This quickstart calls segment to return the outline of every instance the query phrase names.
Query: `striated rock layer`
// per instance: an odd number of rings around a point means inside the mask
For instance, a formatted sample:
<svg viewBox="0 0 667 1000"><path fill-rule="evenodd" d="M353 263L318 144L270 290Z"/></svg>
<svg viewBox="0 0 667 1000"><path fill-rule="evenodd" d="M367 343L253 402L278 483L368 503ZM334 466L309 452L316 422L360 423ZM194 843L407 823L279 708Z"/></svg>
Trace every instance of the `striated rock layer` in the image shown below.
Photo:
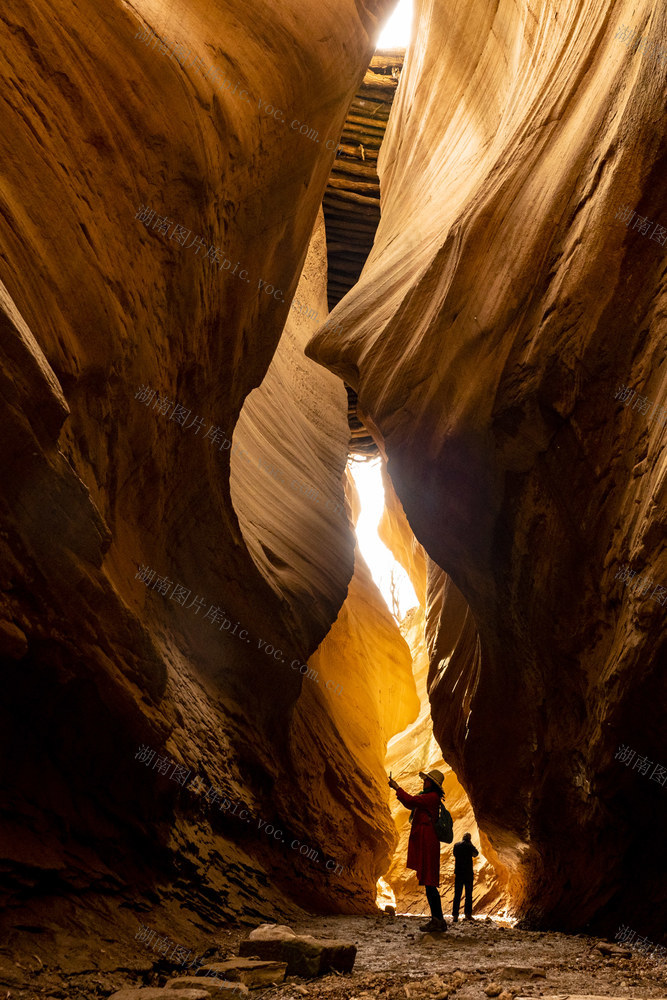
<svg viewBox="0 0 667 1000"><path fill-rule="evenodd" d="M328 276L328 304L332 309L357 281L372 248L380 216L380 185L377 169L379 151L383 141L406 50L376 50L362 83L351 104L344 124L341 140L327 185L323 201L327 238ZM350 449L357 454L377 454L377 447L372 437L360 421L356 411L356 392L346 384L349 399L348 412L351 434Z"/></svg>
<svg viewBox="0 0 667 1000"><path fill-rule="evenodd" d="M3 799L2 890L9 921L32 923L33 895L61 921L86 900L108 893L125 906L110 933L133 933L135 905L154 926L168 919L170 933L184 941L190 917L258 919L284 905L295 867L305 872L313 905L335 906L338 891L330 874L289 846L295 829L308 831L308 851L339 853L338 829L359 847L361 874L336 883L350 906L369 905L377 847L363 838L370 826L387 844L392 835L389 814L378 815L372 794L351 810L345 770L327 775L326 795L311 795L313 772L326 770L335 733L322 722L319 744L285 739L307 680L289 665L315 651L345 599L353 563L350 530L340 512L324 520L303 493L280 494L269 474L247 485L271 500L275 544L260 530L246 543L243 532L254 512L233 509L229 480L229 445L246 396L263 381L287 318L346 112L364 74L385 2L245 7L242 19L235 8L189 0L186 12L145 0L134 5L8 0L0 16L0 155L4 167L0 205L0 402L3 418L0 559L0 635L4 688L0 719ZM326 404L317 415L304 368L299 422L277 397L261 416L271 439L247 444L281 448L280 468L341 502L346 398L325 371ZM284 532L288 525L300 554L285 568ZM71 908L57 911L57 895L70 895ZM275 824L285 843L263 829Z"/></svg>
<svg viewBox="0 0 667 1000"><path fill-rule="evenodd" d="M645 0L634 7L591 0L552 5L455 2L417 4L417 38L406 59L380 160L382 214L374 249L357 284L333 312L344 333L318 332L308 353L352 384L388 459L388 469L413 531L436 565L429 568L426 635L430 659L429 691L437 741L471 800L479 824L509 871L513 906L531 922L573 928L589 924L612 934L622 921L643 934L660 938L667 886L664 856L647 865L645 847L666 822L664 719L667 671L662 587L666 587L665 488L664 364L664 104L654 47L628 45L615 35L622 21L649 42L665 38L665 7ZM623 579L636 570L643 584L634 590ZM627 745L628 765L616 758L619 744Z"/></svg>
<svg viewBox="0 0 667 1000"><path fill-rule="evenodd" d="M327 185L323 201L326 224L329 271L328 282L328 301L331 308L353 287L371 250L380 217L380 185L377 169L379 151L383 141L404 57L404 50L386 50L374 55L361 85L352 102L344 125L340 144Z"/></svg>

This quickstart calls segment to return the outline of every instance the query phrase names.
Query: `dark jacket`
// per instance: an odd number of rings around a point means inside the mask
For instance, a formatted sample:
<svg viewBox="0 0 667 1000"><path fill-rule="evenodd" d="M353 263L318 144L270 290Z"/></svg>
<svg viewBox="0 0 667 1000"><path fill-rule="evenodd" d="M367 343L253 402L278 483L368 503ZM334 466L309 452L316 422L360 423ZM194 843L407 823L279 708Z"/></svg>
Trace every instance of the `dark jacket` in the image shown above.
<svg viewBox="0 0 667 1000"><path fill-rule="evenodd" d="M462 840L454 845L453 850L455 861L455 876L469 878L473 878L473 857L478 857L478 849L470 842Z"/></svg>

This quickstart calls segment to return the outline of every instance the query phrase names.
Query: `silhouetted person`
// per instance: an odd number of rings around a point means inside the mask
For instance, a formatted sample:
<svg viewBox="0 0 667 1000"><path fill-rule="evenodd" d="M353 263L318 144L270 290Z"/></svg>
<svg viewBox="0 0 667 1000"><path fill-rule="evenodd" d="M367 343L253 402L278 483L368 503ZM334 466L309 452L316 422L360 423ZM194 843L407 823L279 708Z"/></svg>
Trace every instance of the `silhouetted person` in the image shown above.
<svg viewBox="0 0 667 1000"><path fill-rule="evenodd" d="M472 900L474 873L473 868L473 857L478 857L478 851L471 841L471 834L466 831L462 840L454 845L453 850L455 861L454 881L455 885L452 914L454 923L458 921L459 906L463 889L465 888L465 897L464 912L466 920L472 920Z"/></svg>
<svg viewBox="0 0 667 1000"><path fill-rule="evenodd" d="M445 796L442 787L444 779L443 773L435 769L427 773L420 772L419 776L423 779L423 789L418 795L411 795L404 791L393 778L389 778L389 785L396 791L397 797L404 806L412 810L410 818L411 826L408 844L407 867L416 871L419 885L424 885L432 919L427 924L419 926L422 931L447 931L447 925L443 917L441 899L437 888L440 883L440 843L435 831L435 824L438 820L440 801Z"/></svg>

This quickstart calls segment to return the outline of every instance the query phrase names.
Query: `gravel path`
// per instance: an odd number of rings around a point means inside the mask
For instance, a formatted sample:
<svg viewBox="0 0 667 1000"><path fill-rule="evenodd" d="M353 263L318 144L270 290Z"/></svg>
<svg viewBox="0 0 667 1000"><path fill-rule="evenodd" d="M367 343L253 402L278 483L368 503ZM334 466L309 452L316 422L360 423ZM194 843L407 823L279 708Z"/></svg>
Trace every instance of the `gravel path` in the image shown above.
<svg viewBox="0 0 667 1000"><path fill-rule="evenodd" d="M418 928L424 917L391 917L383 915L375 917L314 917L290 923L293 931L355 942L358 948L354 971L348 975L329 974L314 981L292 977L267 992L253 990L251 996L268 1000L304 1000L309 997L330 1000L481 1000L500 995L501 1000L523 997L597 995L631 998L667 998L667 964L633 952L629 956L601 954L595 946L610 943L586 936L517 930L501 921L480 919L449 926L447 934L422 934ZM90 973L72 974L46 965L26 979L5 955L0 962L0 1000L98 1000L125 986L164 986L178 971L143 950L144 960ZM208 959L234 957L249 928L221 930L208 951Z"/></svg>

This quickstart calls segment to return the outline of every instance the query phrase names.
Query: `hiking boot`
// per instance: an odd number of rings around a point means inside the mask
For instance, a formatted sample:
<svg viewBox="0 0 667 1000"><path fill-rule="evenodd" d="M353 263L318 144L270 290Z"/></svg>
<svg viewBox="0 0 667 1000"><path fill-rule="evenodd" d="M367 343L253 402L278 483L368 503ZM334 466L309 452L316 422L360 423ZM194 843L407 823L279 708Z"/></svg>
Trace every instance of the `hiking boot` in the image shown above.
<svg viewBox="0 0 667 1000"><path fill-rule="evenodd" d="M420 926L419 930L426 932L443 932L447 930L447 926L446 921L432 918L425 924Z"/></svg>

